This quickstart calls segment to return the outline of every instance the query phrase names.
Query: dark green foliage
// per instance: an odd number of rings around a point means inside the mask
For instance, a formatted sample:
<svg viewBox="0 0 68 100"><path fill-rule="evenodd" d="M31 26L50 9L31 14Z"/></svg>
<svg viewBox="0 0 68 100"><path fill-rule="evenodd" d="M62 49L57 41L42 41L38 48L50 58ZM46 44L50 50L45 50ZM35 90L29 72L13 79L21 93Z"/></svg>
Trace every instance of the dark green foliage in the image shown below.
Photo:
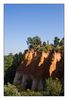
<svg viewBox="0 0 68 100"><path fill-rule="evenodd" d="M57 37L55 37L54 40L54 45L55 47L59 45L60 41L61 40Z"/></svg>
<svg viewBox="0 0 68 100"><path fill-rule="evenodd" d="M62 46L64 45L64 38L62 38L59 45Z"/></svg>
<svg viewBox="0 0 68 100"><path fill-rule="evenodd" d="M40 37L36 36L32 38L30 37L27 38L27 41L26 41L30 48L30 44L34 49L36 49L41 45L41 41Z"/></svg>
<svg viewBox="0 0 68 100"><path fill-rule="evenodd" d="M60 81L58 81L60 80L56 78L54 81L52 78L48 78L46 81L45 88L45 90L43 94L45 95L52 96L59 96L60 95L62 91L61 92L62 88L62 85Z"/></svg>
<svg viewBox="0 0 68 100"><path fill-rule="evenodd" d="M17 88L15 88L17 87L9 83L8 84L4 86L4 95L7 96L20 96L20 93L19 93Z"/></svg>
<svg viewBox="0 0 68 100"><path fill-rule="evenodd" d="M23 57L22 53L18 53L20 54L15 54L13 57L13 59L9 59L9 56L6 57L5 55L5 61L6 61L4 65L6 67L3 69L7 69L5 70L4 79L4 83L6 84L8 82L12 83L15 75L16 70L19 65L23 59ZM7 61L7 59L8 59L8 60ZM10 63L9 64L9 62L10 62ZM12 62L12 63L11 64L11 62Z"/></svg>
<svg viewBox="0 0 68 100"><path fill-rule="evenodd" d="M57 47L65 45L64 44L64 37L61 39L57 37L55 37L54 40L54 46Z"/></svg>
<svg viewBox="0 0 68 100"><path fill-rule="evenodd" d="M44 40L43 45L44 46L46 46L46 42Z"/></svg>
<svg viewBox="0 0 68 100"><path fill-rule="evenodd" d="M45 86L44 91L33 91L29 89L26 90L22 89L24 88L19 85L16 86L9 83L8 84L4 86L4 95L7 96L60 96L64 94L62 94L63 92L62 86L61 82L57 79L53 80L52 78L48 78L45 82Z"/></svg>
<svg viewBox="0 0 68 100"><path fill-rule="evenodd" d="M10 68L13 62L13 55L9 54L9 55L4 57L4 75L9 67Z"/></svg>
<svg viewBox="0 0 68 100"><path fill-rule="evenodd" d="M40 92L39 91L35 92L35 91L32 91L28 89L25 91L25 90L20 90L21 88L19 87L17 88L16 86L9 83L7 85L4 86L4 94L5 96L42 96L42 93ZM18 89L19 88L19 89Z"/></svg>

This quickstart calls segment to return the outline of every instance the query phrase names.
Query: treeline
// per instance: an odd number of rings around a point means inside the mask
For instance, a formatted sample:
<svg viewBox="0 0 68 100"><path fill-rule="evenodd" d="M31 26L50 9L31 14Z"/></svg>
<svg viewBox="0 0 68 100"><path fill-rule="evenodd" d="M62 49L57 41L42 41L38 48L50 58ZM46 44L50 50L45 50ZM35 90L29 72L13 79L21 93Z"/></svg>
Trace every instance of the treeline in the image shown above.
<svg viewBox="0 0 68 100"><path fill-rule="evenodd" d="M29 48L32 47L37 50L41 50L39 49L44 50L46 50L44 51L49 50L55 48L53 49L57 48L55 49L59 48L62 48L64 45L64 37L61 39L57 37L54 38L53 43L54 44L50 43L48 42L50 41L44 41L42 42L40 37L36 36L34 37L28 37L26 43L27 41L27 44Z"/></svg>
<svg viewBox="0 0 68 100"><path fill-rule="evenodd" d="M13 55L11 52L8 56L4 56L4 83L6 84L8 82L12 83L15 75L16 70L19 65L24 58L24 56L21 52L18 54Z"/></svg>
<svg viewBox="0 0 68 100"><path fill-rule="evenodd" d="M24 53L20 52L20 53L17 54L17 52L14 56L11 52L9 55L5 56L4 57L4 77L5 91L5 95L13 95L11 89L12 91L14 86L12 85L16 71L17 68L21 62L22 61L24 60ZM46 51L54 49L54 50L59 49L61 50L61 48L64 52L64 38L61 39L57 37L54 38L53 44L50 44L49 41L44 41L42 42L40 37L36 36L34 37L28 37L26 42L28 46L27 50L28 49L30 48L34 48L34 50L40 51L41 50L46 52ZM47 89L45 93L38 92L37 96L38 95L56 95L60 95L63 93L60 93L58 91L61 91L61 85L59 81L58 85L59 83L59 86L57 86L59 88L58 90L55 89L54 94L51 94L51 93L52 90L49 91L49 93L49 94L48 94L47 94L48 90ZM33 93L32 95L36 95L36 93L34 94L33 92L29 90L22 92L22 94L19 93L20 96L21 95L28 95L32 93ZM52 89L56 87L56 85L57 85L57 82L55 81L55 87L54 87L50 86L47 82L48 87L49 86L51 87L49 88ZM50 78L49 83L50 81L50 79L52 83L53 85L53 80L51 80ZM56 93L55 94L55 90L56 91L59 93ZM15 92L18 93L16 91L19 91L17 90L15 90ZM30 93L27 92L29 91ZM9 81L9 85L8 83ZM11 88L12 86L12 90ZM16 96L17 95L18 95L17 93ZM25 53L25 50L24 51Z"/></svg>

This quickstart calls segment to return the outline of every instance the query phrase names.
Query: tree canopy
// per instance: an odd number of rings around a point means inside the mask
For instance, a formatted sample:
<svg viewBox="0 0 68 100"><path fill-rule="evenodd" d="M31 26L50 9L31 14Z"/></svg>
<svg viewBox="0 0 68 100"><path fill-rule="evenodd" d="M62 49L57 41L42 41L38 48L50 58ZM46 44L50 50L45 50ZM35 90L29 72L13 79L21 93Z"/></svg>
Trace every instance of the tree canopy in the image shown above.
<svg viewBox="0 0 68 100"><path fill-rule="evenodd" d="M41 44L41 40L40 37L36 36L35 37L31 38L33 37L28 37L26 43L27 41L27 45L30 47L31 46L35 49L39 48Z"/></svg>
<svg viewBox="0 0 68 100"><path fill-rule="evenodd" d="M54 44L55 48L57 46L59 46L60 40L58 37L55 37L54 40Z"/></svg>

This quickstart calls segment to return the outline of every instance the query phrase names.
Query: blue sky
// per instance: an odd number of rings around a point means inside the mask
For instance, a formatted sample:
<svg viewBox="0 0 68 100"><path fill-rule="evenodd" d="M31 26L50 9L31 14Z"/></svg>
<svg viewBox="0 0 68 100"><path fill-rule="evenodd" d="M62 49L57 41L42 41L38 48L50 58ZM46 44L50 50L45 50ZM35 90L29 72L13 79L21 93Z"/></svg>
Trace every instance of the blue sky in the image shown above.
<svg viewBox="0 0 68 100"><path fill-rule="evenodd" d="M11 53L15 54L16 53L22 52L27 48L28 48L27 44L26 42L28 37L38 36L40 37L42 41L46 41L49 40L51 44L52 42L53 44L54 37L57 36L60 38L62 38L64 35L64 5L62 4L5 4L4 7L4 46L5 46L4 50L4 54L6 55L11 52Z"/></svg>

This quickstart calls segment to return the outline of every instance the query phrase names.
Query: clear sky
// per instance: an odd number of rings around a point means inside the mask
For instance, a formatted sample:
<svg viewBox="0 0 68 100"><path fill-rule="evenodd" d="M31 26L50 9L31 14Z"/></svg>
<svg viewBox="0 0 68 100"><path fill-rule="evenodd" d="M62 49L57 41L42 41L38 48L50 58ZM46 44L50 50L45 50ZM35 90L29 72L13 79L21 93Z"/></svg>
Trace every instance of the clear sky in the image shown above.
<svg viewBox="0 0 68 100"><path fill-rule="evenodd" d="M16 53L22 52L27 48L28 48L27 44L26 42L28 37L38 36L40 37L42 41L46 41L49 40L51 44L52 42L53 44L54 37L57 36L60 38L62 38L64 35L64 5L62 4L5 4L4 7L4 47L5 45L4 52L6 54L11 53L15 54Z"/></svg>

